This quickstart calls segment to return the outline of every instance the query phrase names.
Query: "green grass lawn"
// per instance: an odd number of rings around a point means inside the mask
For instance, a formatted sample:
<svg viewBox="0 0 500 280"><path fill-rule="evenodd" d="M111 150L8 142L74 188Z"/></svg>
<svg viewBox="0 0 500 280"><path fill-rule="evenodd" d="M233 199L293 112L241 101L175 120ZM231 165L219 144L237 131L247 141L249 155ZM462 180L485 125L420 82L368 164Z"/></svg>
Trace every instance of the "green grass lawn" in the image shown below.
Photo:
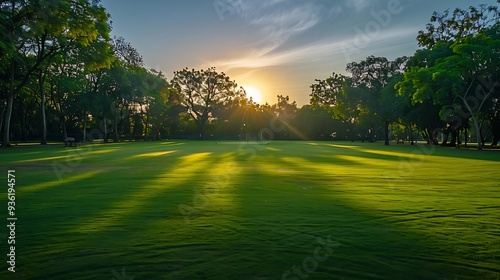
<svg viewBox="0 0 500 280"><path fill-rule="evenodd" d="M3 185L0 190L0 205L3 223L0 238L2 261L1 279L253 279L257 280L282 279L500 279L500 151L459 150L421 145L392 145L387 147L380 143L322 142L274 142L267 145L207 142L166 142L122 143L65 148L61 145L15 147L0 150L0 169ZM16 273L7 271L7 172L10 168L16 170Z"/></svg>

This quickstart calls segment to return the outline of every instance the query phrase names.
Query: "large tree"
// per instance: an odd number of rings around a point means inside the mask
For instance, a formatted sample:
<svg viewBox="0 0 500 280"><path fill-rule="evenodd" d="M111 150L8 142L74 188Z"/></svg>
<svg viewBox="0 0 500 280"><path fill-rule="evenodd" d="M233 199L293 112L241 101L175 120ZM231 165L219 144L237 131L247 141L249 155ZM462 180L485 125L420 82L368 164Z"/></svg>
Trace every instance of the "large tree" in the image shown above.
<svg viewBox="0 0 500 280"><path fill-rule="evenodd" d="M184 70L174 72L174 77L171 83L180 94L182 104L186 107L189 114L198 125L199 133L201 139L205 139L206 127L209 119L214 117L213 112L214 108L219 104L224 104L235 98L243 98L245 94L244 90L238 86L236 82L231 80L225 73L218 73L214 67L203 70L198 70L185 68Z"/></svg>
<svg viewBox="0 0 500 280"><path fill-rule="evenodd" d="M352 85L366 90L368 94L365 98L364 104L372 118L378 119L384 127L384 133L385 145L389 145L389 126L391 122L396 121L398 116L393 114L392 107L397 106L395 94L392 90L384 90L389 84L392 88L394 84L390 82L396 76L404 72L408 58L404 57L396 58L393 62L384 57L368 56L365 61L357 62L352 62L347 65L346 70L352 74ZM373 126L370 130L370 134L373 134Z"/></svg>

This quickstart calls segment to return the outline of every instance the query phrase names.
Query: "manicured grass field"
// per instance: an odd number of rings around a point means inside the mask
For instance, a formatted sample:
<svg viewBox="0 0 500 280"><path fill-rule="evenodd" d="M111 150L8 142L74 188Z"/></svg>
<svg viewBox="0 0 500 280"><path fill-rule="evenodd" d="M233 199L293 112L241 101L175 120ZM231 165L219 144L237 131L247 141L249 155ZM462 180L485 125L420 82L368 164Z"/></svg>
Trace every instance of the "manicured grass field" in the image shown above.
<svg viewBox="0 0 500 280"><path fill-rule="evenodd" d="M108 144L66 148L60 145L18 147L0 150L0 169L3 185L0 190L0 207L3 219L0 240L2 260L1 279L254 279L500 279L500 151L457 150L423 145L393 145L386 147L381 143L322 142L274 142L267 144L228 142L157 142ZM16 273L7 271L7 172L10 168L16 172Z"/></svg>

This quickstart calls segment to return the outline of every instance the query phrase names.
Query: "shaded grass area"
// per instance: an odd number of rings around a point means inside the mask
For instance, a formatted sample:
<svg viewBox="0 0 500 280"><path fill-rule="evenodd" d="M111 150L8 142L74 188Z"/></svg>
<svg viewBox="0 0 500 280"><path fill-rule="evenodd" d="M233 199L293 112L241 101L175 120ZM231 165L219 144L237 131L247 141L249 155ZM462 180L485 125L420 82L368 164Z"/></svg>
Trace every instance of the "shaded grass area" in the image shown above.
<svg viewBox="0 0 500 280"><path fill-rule="evenodd" d="M209 142L160 142L93 145L76 148L31 146L0 150L0 169L6 178L7 169L15 169L17 182L16 273L11 275L4 260L0 279L117 279L125 274L136 279L478 279L500 279L500 236L499 151L478 152L419 145L392 145L332 142L272 142L266 145ZM5 206L2 217L6 217L6 182L0 193L0 204ZM7 252L6 238L0 234L3 261Z"/></svg>

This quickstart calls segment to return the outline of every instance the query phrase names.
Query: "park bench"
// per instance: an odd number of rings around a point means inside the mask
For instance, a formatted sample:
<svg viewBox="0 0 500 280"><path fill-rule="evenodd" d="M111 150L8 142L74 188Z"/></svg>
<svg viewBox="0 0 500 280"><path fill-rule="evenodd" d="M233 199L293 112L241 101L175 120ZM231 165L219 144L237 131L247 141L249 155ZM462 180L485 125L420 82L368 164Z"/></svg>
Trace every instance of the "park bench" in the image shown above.
<svg viewBox="0 0 500 280"><path fill-rule="evenodd" d="M75 146L75 147L77 146L77 142L75 138L73 137L65 137L63 140L64 143L66 147L68 146L72 147L70 146Z"/></svg>
<svg viewBox="0 0 500 280"><path fill-rule="evenodd" d="M397 144L404 144L404 140L402 139L397 139Z"/></svg>

